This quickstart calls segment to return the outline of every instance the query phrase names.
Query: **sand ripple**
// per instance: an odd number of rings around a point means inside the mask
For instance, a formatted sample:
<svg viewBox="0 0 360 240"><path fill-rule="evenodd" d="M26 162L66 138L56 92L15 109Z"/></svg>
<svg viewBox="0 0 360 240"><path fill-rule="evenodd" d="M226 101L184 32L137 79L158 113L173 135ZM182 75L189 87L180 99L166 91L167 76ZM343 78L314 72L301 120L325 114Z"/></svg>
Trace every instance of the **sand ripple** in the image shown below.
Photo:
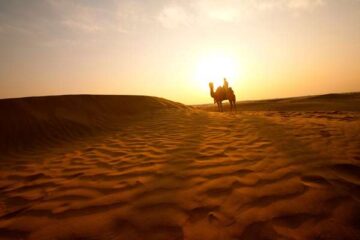
<svg viewBox="0 0 360 240"><path fill-rule="evenodd" d="M336 114L325 112L244 112L223 114L193 110L163 110L151 115L147 114L128 119L119 128L94 136L67 143L61 148L49 148L45 151L29 151L6 156L0 167L0 239L235 239L360 239L359 221L360 209L360 117L359 113L341 112Z"/></svg>

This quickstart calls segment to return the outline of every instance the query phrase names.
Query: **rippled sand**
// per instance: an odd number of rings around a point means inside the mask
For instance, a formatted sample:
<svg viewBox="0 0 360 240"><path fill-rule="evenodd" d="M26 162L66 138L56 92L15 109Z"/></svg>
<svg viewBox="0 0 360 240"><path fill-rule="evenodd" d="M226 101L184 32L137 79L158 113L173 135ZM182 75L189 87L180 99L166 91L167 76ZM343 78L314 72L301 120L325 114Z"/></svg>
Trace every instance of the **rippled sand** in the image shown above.
<svg viewBox="0 0 360 240"><path fill-rule="evenodd" d="M308 112L240 111L236 113L218 113L189 108L165 108L150 112L125 118L112 128L97 134L79 137L72 141L67 140L53 146L39 147L10 152L0 160L0 239L236 239L360 239L360 112Z"/></svg>

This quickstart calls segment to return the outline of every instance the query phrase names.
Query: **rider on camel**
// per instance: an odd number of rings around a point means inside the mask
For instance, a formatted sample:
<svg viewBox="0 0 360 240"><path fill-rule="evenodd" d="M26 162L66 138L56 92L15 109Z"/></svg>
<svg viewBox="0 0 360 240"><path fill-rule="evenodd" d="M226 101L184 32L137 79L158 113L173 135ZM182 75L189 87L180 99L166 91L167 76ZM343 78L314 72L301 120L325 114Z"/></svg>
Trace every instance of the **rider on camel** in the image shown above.
<svg viewBox="0 0 360 240"><path fill-rule="evenodd" d="M224 78L223 83L223 88L225 92L226 96L227 96L229 88L228 83L226 79L227 78Z"/></svg>

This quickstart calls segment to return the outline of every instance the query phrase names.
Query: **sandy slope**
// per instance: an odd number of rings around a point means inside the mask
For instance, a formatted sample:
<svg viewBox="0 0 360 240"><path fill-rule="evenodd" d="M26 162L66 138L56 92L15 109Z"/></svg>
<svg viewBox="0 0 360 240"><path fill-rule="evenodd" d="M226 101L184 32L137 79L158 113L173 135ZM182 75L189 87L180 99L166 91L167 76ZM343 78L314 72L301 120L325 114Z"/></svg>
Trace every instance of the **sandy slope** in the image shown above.
<svg viewBox="0 0 360 240"><path fill-rule="evenodd" d="M313 112L243 111L235 113L217 113L191 109L158 98L147 112L135 111L131 115L123 113L121 117L107 118L95 134L74 134L77 138L71 142L67 136L55 144L39 141L36 149L22 141L12 140L12 144L26 146L19 149L7 144L8 154L2 157L0 168L0 239L234 239L360 239L360 112ZM48 125L46 137L41 131L35 138L55 141L51 134L52 126L56 129L59 123ZM77 129L70 125L64 125L64 133L70 134ZM47 116L48 122L69 115L62 113L55 118ZM94 122L88 120L81 123L92 129ZM155 99L146 98L139 101L146 105ZM130 109L132 101L124 100ZM93 112L99 111L97 107L88 111ZM15 131L20 137L22 131ZM38 121L36 116L31 121Z"/></svg>
<svg viewBox="0 0 360 240"><path fill-rule="evenodd" d="M184 105L160 98L143 96L129 96L75 95L38 97L0 100L0 133L0 148L1 152L12 152L15 147L17 151L53 145L66 141L72 141L76 138L99 134L101 132L112 129L118 129L120 125L129 121L129 117L142 113L145 114L159 109L186 108Z"/></svg>

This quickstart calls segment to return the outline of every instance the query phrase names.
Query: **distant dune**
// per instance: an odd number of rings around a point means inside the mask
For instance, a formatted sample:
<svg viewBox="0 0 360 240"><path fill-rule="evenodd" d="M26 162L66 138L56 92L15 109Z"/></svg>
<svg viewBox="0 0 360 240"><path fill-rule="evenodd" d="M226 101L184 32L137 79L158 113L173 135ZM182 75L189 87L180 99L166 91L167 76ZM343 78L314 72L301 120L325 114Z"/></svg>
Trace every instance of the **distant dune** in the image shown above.
<svg viewBox="0 0 360 240"><path fill-rule="evenodd" d="M33 240L73 239L108 240L199 240L237 239L246 240L331 240L335 239L360 240L360 126L359 93L353 94L341 94L248 102L239 102L238 112L214 113L215 106L190 107L160 98L139 96L93 96L89 95L44 97L0 100L0 240L26 239Z"/></svg>
<svg viewBox="0 0 360 240"><path fill-rule="evenodd" d="M360 93L344 93L340 94L330 94L311 96L289 98L273 99L266 100L248 101L241 101L237 103L239 111L360 111ZM203 105L198 105L196 106L209 111L217 111L217 108L215 104L205 104ZM227 102L224 102L227 110L229 109Z"/></svg>

